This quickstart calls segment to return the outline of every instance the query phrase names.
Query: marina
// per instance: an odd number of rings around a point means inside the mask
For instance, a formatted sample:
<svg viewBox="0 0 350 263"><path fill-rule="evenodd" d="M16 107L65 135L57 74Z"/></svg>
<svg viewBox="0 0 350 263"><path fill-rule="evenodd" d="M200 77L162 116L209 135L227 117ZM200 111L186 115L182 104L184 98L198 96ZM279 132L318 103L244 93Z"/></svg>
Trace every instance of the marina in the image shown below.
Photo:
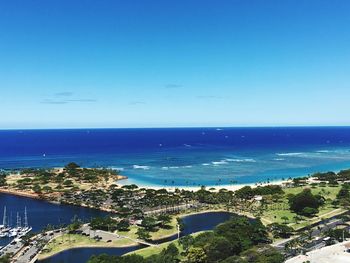
<svg viewBox="0 0 350 263"><path fill-rule="evenodd" d="M3 238L7 237L12 238L20 237L24 236L32 230L32 229L33 228L28 225L28 220L27 209L25 206L24 211L24 223L22 226L22 220L20 215L18 211L17 213L16 220L16 226L12 228L11 221L11 217L7 217L7 210L5 205L4 209L2 225L0 225L0 237Z"/></svg>
<svg viewBox="0 0 350 263"><path fill-rule="evenodd" d="M57 226L69 224L75 215L84 220L89 220L94 217L107 215L108 213L94 209L84 208L76 206L55 204L48 202L36 199L25 197L8 194L0 193L0 207L2 208L6 206L6 214L8 218L7 221L11 218L11 211L24 211L24 207L26 207L28 215L28 223L32 229L30 233L36 234L42 231L49 226ZM0 238L0 246L4 247L14 240L14 237L9 237L8 235L4 235L4 237ZM17 221L15 215L17 214L12 214L14 222ZM1 213L2 217L3 213Z"/></svg>

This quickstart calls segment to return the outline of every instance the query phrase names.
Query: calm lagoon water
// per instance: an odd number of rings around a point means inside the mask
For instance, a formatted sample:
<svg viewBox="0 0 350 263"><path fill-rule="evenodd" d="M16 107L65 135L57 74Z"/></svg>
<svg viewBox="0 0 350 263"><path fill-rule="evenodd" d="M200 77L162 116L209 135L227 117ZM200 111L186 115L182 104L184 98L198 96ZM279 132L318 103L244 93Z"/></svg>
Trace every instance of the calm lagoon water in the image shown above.
<svg viewBox="0 0 350 263"><path fill-rule="evenodd" d="M37 262L42 263L83 263L87 262L92 255L106 254L111 255L122 255L135 250L138 249L143 248L140 246L133 246L135 247L115 248L76 248L64 251L50 258L43 260Z"/></svg>
<svg viewBox="0 0 350 263"><path fill-rule="evenodd" d="M78 263L85 263L92 255L96 255L104 253L111 255L122 255L135 250L142 248L142 246L133 246L135 247L119 248L77 248L69 250L64 251L50 258L38 262L41 263L67 263L71 262ZM182 236L201 231L212 230L216 226L221 223L228 220L232 214L227 212L209 212L205 213L191 215L184 217L183 220L185 228L181 233L181 237ZM157 241L161 243L177 239L177 235Z"/></svg>

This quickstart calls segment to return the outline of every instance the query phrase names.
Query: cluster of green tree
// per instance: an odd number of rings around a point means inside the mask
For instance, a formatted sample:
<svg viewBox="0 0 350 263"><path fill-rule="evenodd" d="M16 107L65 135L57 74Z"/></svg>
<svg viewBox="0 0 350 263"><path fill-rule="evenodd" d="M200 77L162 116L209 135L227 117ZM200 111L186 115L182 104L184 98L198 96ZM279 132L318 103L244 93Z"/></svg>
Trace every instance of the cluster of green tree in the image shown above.
<svg viewBox="0 0 350 263"><path fill-rule="evenodd" d="M328 183L330 185L337 185L340 179L337 174L331 171L328 172L320 173L313 174L315 175L312 176L316 178L324 184Z"/></svg>
<svg viewBox="0 0 350 263"><path fill-rule="evenodd" d="M89 263L117 263L121 262L136 263L174 263L178 262L195 263L209 263L213 262L228 263L238 262L247 263L282 263L284 260L283 256L276 250L267 244L269 241L266 229L260 220L251 220L246 217L235 215L228 221L217 226L213 231L202 233L195 237L189 236L182 237L179 241L182 251L180 254L177 247L172 243L160 253L146 258L134 255L121 257L116 257L104 255L94 256L90 259Z"/></svg>
<svg viewBox="0 0 350 263"><path fill-rule="evenodd" d="M64 167L64 172L63 172L66 177L69 177L77 179L77 180L91 183L95 183L102 179L106 181L108 180L110 176L114 175L118 175L118 171L109 169L102 169L86 168L82 168L77 164L73 162L71 162Z"/></svg>
<svg viewBox="0 0 350 263"><path fill-rule="evenodd" d="M56 174L49 169L22 169L20 173L30 177L26 177L17 181L17 188L20 189L27 189L31 188L34 192L38 193L47 192L51 192L52 190L50 186L45 186L47 184L51 182L52 182L53 178L55 178ZM41 185L44 185L42 188Z"/></svg>
<svg viewBox="0 0 350 263"><path fill-rule="evenodd" d="M245 186L235 192L235 196L238 198L248 200L254 197L255 196L260 195L264 196L265 195L277 195L282 194L284 193L280 185L268 185L266 186L260 186L253 188L249 186Z"/></svg>
<svg viewBox="0 0 350 263"><path fill-rule="evenodd" d="M147 240L151 238L150 232L155 232L159 230L159 228L169 228L173 227L168 224L171 222L171 216L170 216L166 214L160 214L159 216L155 217L144 217L142 220L140 227L137 231L136 233L140 239Z"/></svg>
<svg viewBox="0 0 350 263"><path fill-rule="evenodd" d="M331 229L326 233L328 237L332 237L331 238L340 242L344 241L345 239L350 237L350 232L344 229Z"/></svg>
<svg viewBox="0 0 350 263"><path fill-rule="evenodd" d="M171 221L171 216L166 214L161 214L156 217L144 217L142 220L141 226L145 228L145 229L149 231L153 231L157 226L164 228L170 227L168 225Z"/></svg>
<svg viewBox="0 0 350 263"><path fill-rule="evenodd" d="M263 245L259 245L257 246L249 249L241 253L240 256L232 256L221 262L222 263L281 263L285 261L284 256L280 253L274 248L270 246Z"/></svg>
<svg viewBox="0 0 350 263"><path fill-rule="evenodd" d="M104 254L96 256L96 255L92 256L89 260L88 263L175 263L180 261L178 259L179 255L179 251L177 247L173 244L170 244L167 248L163 249L160 254L156 255L153 255L147 258L143 258L142 256L136 255L135 254L124 256L112 256Z"/></svg>
<svg viewBox="0 0 350 263"><path fill-rule="evenodd" d="M228 203L232 200L233 196L233 191L229 191L225 189L220 189L219 191L215 192L206 190L206 188L205 187L201 187L201 189L195 192L194 192L192 197L196 200L202 203L211 204L223 204ZM189 196L191 195L188 193L183 193Z"/></svg>
<svg viewBox="0 0 350 263"><path fill-rule="evenodd" d="M308 177L296 177L298 178L293 178L292 181L294 186L296 187L305 185L308 179Z"/></svg>
<svg viewBox="0 0 350 263"><path fill-rule="evenodd" d="M68 225L67 228L70 233L73 233L79 229L82 225L82 221L75 215L72 219L71 222L72 223Z"/></svg>
<svg viewBox="0 0 350 263"><path fill-rule="evenodd" d="M21 170L21 174L28 176L24 178L17 181L17 188L22 189L26 189L31 188L34 192L39 193L45 192L48 193L54 190L46 184L53 183L59 184L55 189L60 190L66 188L74 188L74 183L72 179L80 182L95 183L99 182L102 179L107 181L111 175L118 175L118 171L106 169L81 168L80 166L73 162L68 164L67 164L62 172L58 173L51 169L25 169Z"/></svg>
<svg viewBox="0 0 350 263"><path fill-rule="evenodd" d="M0 172L0 186L5 186L6 184L6 178L7 174L4 172Z"/></svg>
<svg viewBox="0 0 350 263"><path fill-rule="evenodd" d="M348 170L343 170L337 173L331 171L322 173L316 173L311 176L316 178L321 181L327 182L332 185L332 184L334 185L338 184L338 181L346 181L350 180L350 169L346 169Z"/></svg>
<svg viewBox="0 0 350 263"><path fill-rule="evenodd" d="M105 216L107 217L96 217L91 219L90 224L91 229L95 230L97 229L99 230L112 231L112 232L116 230L117 228L116 229L117 222L109 216Z"/></svg>
<svg viewBox="0 0 350 263"><path fill-rule="evenodd" d="M154 208L154 207L167 209L167 212L177 212L177 206L181 204L197 202L209 204L223 204L223 205L232 203L234 196L233 192L225 189L221 189L217 192L206 190L205 186L196 192L185 190L176 189L175 192L170 192L165 189L157 189L159 190L151 189L137 188L137 186L132 185L128 186L124 186L121 188L111 189L111 198L119 214L134 213L129 209L125 209L125 207L134 207L135 209Z"/></svg>
<svg viewBox="0 0 350 263"><path fill-rule="evenodd" d="M304 189L303 191L295 195L292 194L288 195L289 204L292 211L300 215L308 216L309 217L313 216L318 213L318 208L323 205L325 201L324 197L318 194L314 195L311 191L310 189Z"/></svg>
<svg viewBox="0 0 350 263"><path fill-rule="evenodd" d="M350 169L345 169L347 170L342 170L339 172L338 172L337 176L338 174L338 180L345 181L346 181L350 180Z"/></svg>
<svg viewBox="0 0 350 263"><path fill-rule="evenodd" d="M350 205L350 184L348 183L344 183L338 193L335 200L333 202L334 205L338 205L339 204L344 207L349 207Z"/></svg>
<svg viewBox="0 0 350 263"><path fill-rule="evenodd" d="M293 233L293 228L286 225L287 224L272 223L267 226L269 232L272 233L273 237L276 238L289 238Z"/></svg>
<svg viewBox="0 0 350 263"><path fill-rule="evenodd" d="M9 253L7 254L6 254L0 257L0 263L9 263L11 262L12 252L11 254Z"/></svg>
<svg viewBox="0 0 350 263"><path fill-rule="evenodd" d="M154 232L159 230L159 228L172 228L169 224L171 221L171 216L165 214L161 214L156 217L143 217L140 227L136 233L140 239L147 240L151 238L150 232ZM108 231L112 231L112 232L116 230L121 231L129 231L130 225L129 220L125 219L121 219L120 221L115 220L109 216L104 217L96 217L90 220L90 227L95 230L97 229L102 230Z"/></svg>
<svg viewBox="0 0 350 263"><path fill-rule="evenodd" d="M119 231L129 231L130 225L129 221L124 219L121 220L117 223L116 228Z"/></svg>

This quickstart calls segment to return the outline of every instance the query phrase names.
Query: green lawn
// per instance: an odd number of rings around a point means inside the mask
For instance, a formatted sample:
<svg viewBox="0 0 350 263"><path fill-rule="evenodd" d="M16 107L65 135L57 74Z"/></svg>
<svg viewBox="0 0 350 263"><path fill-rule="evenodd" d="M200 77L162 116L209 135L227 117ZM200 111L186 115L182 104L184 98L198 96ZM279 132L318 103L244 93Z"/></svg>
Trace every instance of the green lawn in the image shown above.
<svg viewBox="0 0 350 263"><path fill-rule="evenodd" d="M152 240L156 240L165 237L170 236L177 233L177 230L176 226L177 222L176 218L179 216L173 216L169 225L169 228L157 228L156 231L152 232L150 232L151 238ZM129 231L116 231L116 233L120 235L129 237L134 239L138 239L138 236L136 235L137 229L140 227L136 226L131 226Z"/></svg>
<svg viewBox="0 0 350 263"><path fill-rule="evenodd" d="M138 239L138 236L136 234L138 227L134 225L132 225L131 227L130 225L129 231L116 231L115 233L119 234L120 235L128 237L134 239Z"/></svg>
<svg viewBox="0 0 350 263"><path fill-rule="evenodd" d="M175 241L171 241L163 243L157 246L152 247L148 247L131 252L125 255L136 254L144 257L148 257L155 254L158 254L170 244L173 243L179 249L179 253L183 252L182 246L179 244L178 240L173 240ZM194 237L195 237L204 232L202 231L190 235Z"/></svg>
<svg viewBox="0 0 350 263"><path fill-rule="evenodd" d="M287 198L287 194L296 194L300 192L307 187L298 187L288 188L284 189L285 194L282 200L280 200L278 204L272 204L268 205L268 209L263 212L262 220L266 223L273 222L284 223L285 221L282 217L288 217L287 223L295 229L298 229L305 226L318 221L324 218L329 218L346 210L339 208L337 209L332 206L331 203L335 198L341 187L340 185L335 187L326 186L322 187L318 185L314 188L310 187L313 194L320 194L326 198L325 205L321 207L319 212L316 217L312 218L307 218L303 217L303 220L297 223L296 223L294 218L296 214L289 210L289 206Z"/></svg>
<svg viewBox="0 0 350 263"><path fill-rule="evenodd" d="M177 233L177 229L176 224L177 226L177 219L176 221L177 216L173 216L168 228L165 229L161 228L157 231L155 232L151 232L152 241L153 240L159 239L163 237L170 236Z"/></svg>
<svg viewBox="0 0 350 263"><path fill-rule="evenodd" d="M164 249L171 243L175 244L177 248L178 248L180 253L182 252L182 248L178 242L176 239L176 241L172 241L164 243L163 243L158 246L149 247L138 250L132 253L145 257L148 257L155 254L158 254Z"/></svg>

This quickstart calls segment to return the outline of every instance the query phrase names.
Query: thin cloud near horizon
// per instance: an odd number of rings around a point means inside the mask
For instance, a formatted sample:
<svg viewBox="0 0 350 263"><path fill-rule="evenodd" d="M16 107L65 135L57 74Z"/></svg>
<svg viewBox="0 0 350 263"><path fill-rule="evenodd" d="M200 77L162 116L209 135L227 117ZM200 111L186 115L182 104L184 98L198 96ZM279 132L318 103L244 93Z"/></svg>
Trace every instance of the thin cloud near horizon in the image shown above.
<svg viewBox="0 0 350 263"><path fill-rule="evenodd" d="M183 88L184 86L179 84L171 83L167 84L164 86L164 87L168 89L174 89Z"/></svg>
<svg viewBox="0 0 350 263"><path fill-rule="evenodd" d="M98 101L96 99L86 98L70 98L75 94L72 92L66 91L68 92L58 92L53 95L53 98L49 98L45 99L40 102L42 104L48 104L59 105L71 103L93 103Z"/></svg>

